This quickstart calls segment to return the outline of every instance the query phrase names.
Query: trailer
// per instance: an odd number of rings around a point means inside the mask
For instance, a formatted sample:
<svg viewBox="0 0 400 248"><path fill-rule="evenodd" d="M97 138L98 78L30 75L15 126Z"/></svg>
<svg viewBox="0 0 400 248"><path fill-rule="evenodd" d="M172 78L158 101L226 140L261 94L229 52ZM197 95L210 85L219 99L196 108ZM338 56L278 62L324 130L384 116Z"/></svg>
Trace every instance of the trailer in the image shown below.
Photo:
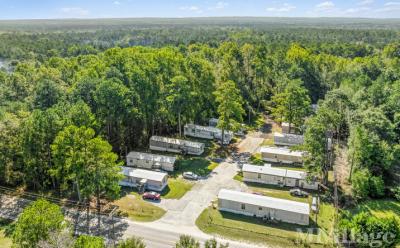
<svg viewBox="0 0 400 248"><path fill-rule="evenodd" d="M150 139L150 144L149 146L150 150L176 153L183 154L200 155L204 152L205 144L203 143L190 141L186 140L171 138L159 136L152 136Z"/></svg>
<svg viewBox="0 0 400 248"><path fill-rule="evenodd" d="M206 139L210 139L222 140L222 130L218 128L210 126L203 126L192 124L186 124L184 127L184 135L199 138ZM224 130L224 144L229 144L233 137L233 132L226 130Z"/></svg>

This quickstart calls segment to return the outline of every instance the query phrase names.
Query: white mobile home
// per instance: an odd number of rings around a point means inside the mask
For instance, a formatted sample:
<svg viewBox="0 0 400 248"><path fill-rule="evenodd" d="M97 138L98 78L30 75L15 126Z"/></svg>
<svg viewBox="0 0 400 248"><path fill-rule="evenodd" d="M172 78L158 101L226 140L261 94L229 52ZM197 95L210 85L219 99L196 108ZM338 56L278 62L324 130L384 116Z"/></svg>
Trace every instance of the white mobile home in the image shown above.
<svg viewBox="0 0 400 248"><path fill-rule="evenodd" d="M223 189L219 191L218 198L218 202L219 210L239 214L250 216L254 216L267 219L278 220L284 222L303 225L309 225L309 215L310 209L309 204L293 201L258 195L236 191Z"/></svg>
<svg viewBox="0 0 400 248"><path fill-rule="evenodd" d="M293 134L283 133L279 133L275 132L274 135L274 144L280 146L291 146L300 145L304 143L304 136L302 135Z"/></svg>
<svg viewBox="0 0 400 248"><path fill-rule="evenodd" d="M205 147L204 143L195 142L191 141L171 138L158 136L152 136L150 139L150 149L153 150L158 151L178 153L182 154L201 155L204 151L204 147Z"/></svg>
<svg viewBox="0 0 400 248"><path fill-rule="evenodd" d="M291 151L290 149L281 147L269 147L265 146L267 147L261 147L261 156L264 161L278 163L292 164L293 163L303 163L303 152L299 151Z"/></svg>
<svg viewBox="0 0 400 248"><path fill-rule="evenodd" d="M222 130L218 128L210 126L203 126L192 124L186 124L184 127L184 135L198 138L209 139L214 139L221 140L222 138ZM224 144L229 144L233 137L233 133L231 131L225 130L224 133Z"/></svg>
<svg viewBox="0 0 400 248"><path fill-rule="evenodd" d="M132 168L126 167L122 167L122 172L125 177L120 183L121 186L134 187L138 187L139 185L143 185L145 189L157 191L162 191L168 184L168 174L163 172L159 172L147 170Z"/></svg>
<svg viewBox="0 0 400 248"><path fill-rule="evenodd" d="M318 184L315 180L307 181L307 173L302 171L289 170L285 169L278 168L274 168L269 165L259 166L255 165L245 164L242 168L243 177L243 181L248 182L253 182L257 183L274 185L292 187L298 187L306 189L317 190L318 188Z"/></svg>
<svg viewBox="0 0 400 248"><path fill-rule="evenodd" d="M282 131L282 133L287 134L296 134L297 132L297 127L293 124L294 123L290 124L290 133L289 130L289 123L285 122L284 121L281 125Z"/></svg>
<svg viewBox="0 0 400 248"><path fill-rule="evenodd" d="M127 166L131 167L135 167L147 169L161 169L167 171L174 171L174 167L176 159L176 157L172 156L167 156L155 154L139 152L136 152L132 151L127 155L126 160Z"/></svg>

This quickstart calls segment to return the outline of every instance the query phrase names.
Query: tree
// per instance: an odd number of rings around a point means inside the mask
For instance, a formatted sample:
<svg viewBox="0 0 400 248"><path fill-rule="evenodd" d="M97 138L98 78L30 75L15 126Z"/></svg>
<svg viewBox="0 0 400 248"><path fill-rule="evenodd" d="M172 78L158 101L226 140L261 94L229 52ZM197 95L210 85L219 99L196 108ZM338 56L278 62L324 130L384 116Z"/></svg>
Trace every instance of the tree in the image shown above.
<svg viewBox="0 0 400 248"><path fill-rule="evenodd" d="M207 240L204 245L205 248L218 248L218 243L214 237L213 239ZM229 245L227 242L224 246L224 244L220 244L219 247L220 248L228 248L229 246Z"/></svg>
<svg viewBox="0 0 400 248"><path fill-rule="evenodd" d="M120 242L117 247L120 248L146 248L146 246L142 239L140 238L132 237Z"/></svg>
<svg viewBox="0 0 400 248"><path fill-rule="evenodd" d="M57 231L51 231L47 240L43 240L39 241L38 245L38 248L70 248L74 247L75 241L75 239L69 229L63 229L61 232Z"/></svg>
<svg viewBox="0 0 400 248"><path fill-rule="evenodd" d="M95 137L95 133L93 129L83 127L69 126L58 134L52 147L56 165L53 171L54 174L61 178L65 175L76 184L78 192L79 198L83 197L88 200L94 195L97 199L97 203L98 213L100 213L100 201L101 197L114 198L118 195L120 189L119 182L123 177L120 171L120 164L116 163L118 156L112 152L112 148L108 142L99 137Z"/></svg>
<svg viewBox="0 0 400 248"><path fill-rule="evenodd" d="M95 236L83 235L82 235L78 237L75 243L74 248L105 248L104 238Z"/></svg>
<svg viewBox="0 0 400 248"><path fill-rule="evenodd" d="M224 134L225 130L231 130L235 131L239 129L242 118L244 111L242 105L242 99L239 91L236 87L235 83L229 80L229 81L222 82L214 93L216 97L216 101L218 105L217 111L219 115L218 123L218 127L222 129L221 145L224 145Z"/></svg>
<svg viewBox="0 0 400 248"><path fill-rule="evenodd" d="M34 107L40 109L44 110L53 106L54 105L61 99L62 95L62 91L58 85L53 81L52 80L44 79L38 83L34 91L34 96L33 103Z"/></svg>
<svg viewBox="0 0 400 248"><path fill-rule="evenodd" d="M271 109L271 114L275 117L277 121L281 122L285 121L289 123L289 133L291 128L291 124L293 124L298 128L302 126L306 116L310 114L311 102L307 90L301 86L301 82L298 80L293 80L295 81L290 81L282 93L278 93L272 97L271 101L273 105Z"/></svg>
<svg viewBox="0 0 400 248"><path fill-rule="evenodd" d="M186 235L181 235L179 241L176 243L175 248L200 248L200 243L193 238L193 237Z"/></svg>
<svg viewBox="0 0 400 248"><path fill-rule="evenodd" d="M171 79L171 83L167 87L167 95L166 99L169 104L171 109L171 113L176 113L178 117L178 122L179 136L181 136L181 130L182 132L181 123L181 116L183 112L190 110L191 106L191 88L189 83L187 79L183 76L177 76Z"/></svg>
<svg viewBox="0 0 400 248"><path fill-rule="evenodd" d="M25 248L37 247L39 241L48 239L51 233L58 233L62 231L66 227L66 223L60 207L55 204L49 202L41 199L34 202L29 206L25 209L19 217L15 225L15 230L13 234L13 241L17 246L22 248L27 247Z"/></svg>

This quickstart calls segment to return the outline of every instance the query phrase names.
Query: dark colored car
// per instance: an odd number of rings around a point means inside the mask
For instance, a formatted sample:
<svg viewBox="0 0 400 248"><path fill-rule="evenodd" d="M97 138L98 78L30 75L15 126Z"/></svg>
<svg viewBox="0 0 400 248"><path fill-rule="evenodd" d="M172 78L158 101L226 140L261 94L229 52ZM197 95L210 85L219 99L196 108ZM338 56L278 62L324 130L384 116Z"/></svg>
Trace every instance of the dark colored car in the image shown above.
<svg viewBox="0 0 400 248"><path fill-rule="evenodd" d="M160 197L160 194L155 192L145 192L142 196L143 200L144 199L150 200L157 201L161 199Z"/></svg>
<svg viewBox="0 0 400 248"><path fill-rule="evenodd" d="M292 196L303 197L308 197L309 194L308 193L297 188L293 189L292 190L291 188L290 193Z"/></svg>

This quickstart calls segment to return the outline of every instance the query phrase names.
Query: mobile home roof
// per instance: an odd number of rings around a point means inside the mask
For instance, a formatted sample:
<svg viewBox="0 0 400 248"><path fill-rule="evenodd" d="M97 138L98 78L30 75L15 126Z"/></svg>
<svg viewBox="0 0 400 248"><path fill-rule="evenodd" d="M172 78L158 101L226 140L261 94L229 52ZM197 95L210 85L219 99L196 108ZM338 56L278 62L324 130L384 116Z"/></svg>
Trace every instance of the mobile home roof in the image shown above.
<svg viewBox="0 0 400 248"><path fill-rule="evenodd" d="M150 139L152 140L169 143L174 144L183 145L198 148L204 147L204 144L202 143L185 140L178 139L165 137L159 136L152 136Z"/></svg>
<svg viewBox="0 0 400 248"><path fill-rule="evenodd" d="M158 162L164 162L174 164L176 160L176 157L172 156L168 156L155 154L139 152L131 151L127 156L127 158L135 158L143 160L148 160Z"/></svg>
<svg viewBox="0 0 400 248"><path fill-rule="evenodd" d="M303 156L303 152L301 151L291 151L290 149L279 147L272 147L264 146L266 147L261 147L261 150L260 148L261 153L269 153L282 155L286 155L302 157Z"/></svg>
<svg viewBox="0 0 400 248"><path fill-rule="evenodd" d="M189 128L193 128L199 130L207 131L217 133L221 133L222 131L222 130L216 127L210 126L204 126L193 124L186 124L185 127ZM231 133L233 133L227 130L225 131L227 134Z"/></svg>
<svg viewBox="0 0 400 248"><path fill-rule="evenodd" d="M121 169L122 169L122 173L126 176L138 178L149 179L147 180L157 181L161 182L168 174L167 173L152 171L148 170L138 169L127 167L122 166Z"/></svg>
<svg viewBox="0 0 400 248"><path fill-rule="evenodd" d="M281 133L275 132L274 134L274 138L277 139L279 139L291 144L302 144L304 141L304 137L303 135L289 134L285 133Z"/></svg>
<svg viewBox="0 0 400 248"><path fill-rule="evenodd" d="M309 214L309 205L305 203L275 198L271 197L256 195L254 194L235 191L224 189L219 190L218 198L224 200L242 203L263 207L274 209L282 210L302 214Z"/></svg>
<svg viewBox="0 0 400 248"><path fill-rule="evenodd" d="M289 170L285 169L278 168L274 168L269 165L260 166L248 164L244 164L242 168L243 173L244 172L248 172L264 174L269 175L285 177L289 178L300 179L304 179L307 177L307 173L302 171Z"/></svg>

